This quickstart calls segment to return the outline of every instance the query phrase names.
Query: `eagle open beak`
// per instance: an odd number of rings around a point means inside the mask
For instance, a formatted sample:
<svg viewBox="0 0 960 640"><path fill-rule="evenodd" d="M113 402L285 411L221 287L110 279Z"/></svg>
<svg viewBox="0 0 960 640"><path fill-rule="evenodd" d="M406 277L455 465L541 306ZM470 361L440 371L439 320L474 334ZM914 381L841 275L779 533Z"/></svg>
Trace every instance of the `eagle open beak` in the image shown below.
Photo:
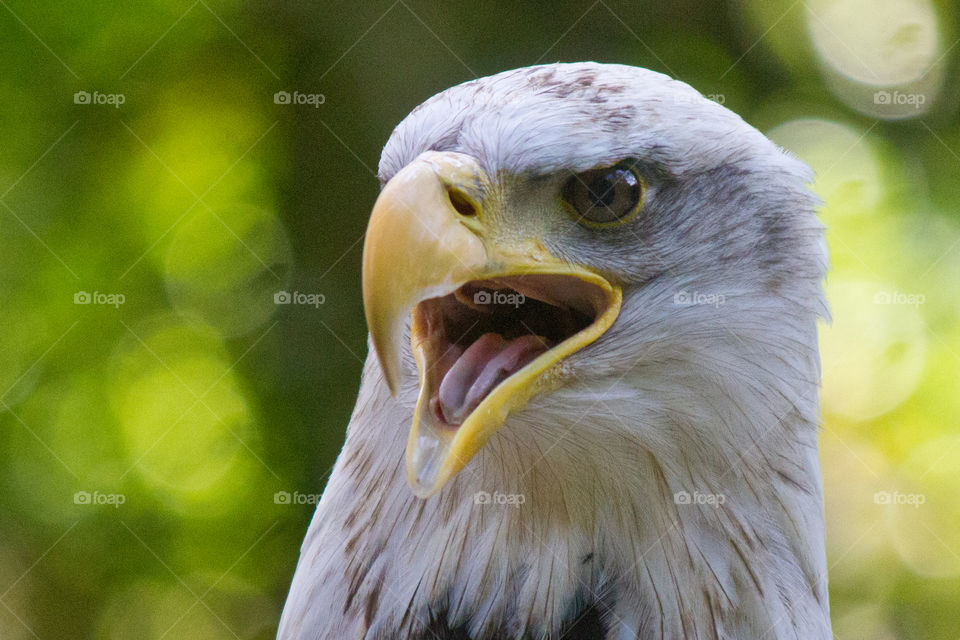
<svg viewBox="0 0 960 640"><path fill-rule="evenodd" d="M621 305L621 289L590 269L563 262L548 252L538 241L494 240L492 221L481 204L490 182L474 158L454 152L424 152L392 178L383 189L374 206L365 237L362 272L365 313L373 345L391 393L396 394L401 378L401 348L409 318L411 348L418 370L419 394L406 450L406 473L414 494L424 498L436 492L466 464L514 411L536 394L561 384L561 360L596 340L614 323Z"/></svg>

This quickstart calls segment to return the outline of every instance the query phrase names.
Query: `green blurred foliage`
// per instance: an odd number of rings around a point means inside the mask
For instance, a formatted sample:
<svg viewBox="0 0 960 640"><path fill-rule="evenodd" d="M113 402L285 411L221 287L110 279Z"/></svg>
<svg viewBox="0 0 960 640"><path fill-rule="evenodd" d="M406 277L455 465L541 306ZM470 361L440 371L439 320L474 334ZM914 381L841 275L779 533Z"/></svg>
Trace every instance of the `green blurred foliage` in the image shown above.
<svg viewBox="0 0 960 640"><path fill-rule="evenodd" d="M416 104L454 83L537 62L591 60L639 65L674 75L728 106L815 167L834 267L828 281L835 322L823 331L824 378L822 443L833 614L838 638L955 640L960 624L960 303L960 144L957 6L952 0L869 4L816 2L531 2L527 3L182 1L123 4L0 2L0 346L0 638L272 638L312 507L342 442L366 348L359 284L360 247L367 214L377 192L375 164L392 127ZM854 80L856 64L874 65L873 34L886 65L905 73L923 64L924 109L890 120L865 99L880 85ZM275 103L278 91L324 95L322 105ZM310 304L275 304L279 291L317 294ZM874 18L899 11L894 32ZM77 103L76 92L89 92L92 104Z"/></svg>

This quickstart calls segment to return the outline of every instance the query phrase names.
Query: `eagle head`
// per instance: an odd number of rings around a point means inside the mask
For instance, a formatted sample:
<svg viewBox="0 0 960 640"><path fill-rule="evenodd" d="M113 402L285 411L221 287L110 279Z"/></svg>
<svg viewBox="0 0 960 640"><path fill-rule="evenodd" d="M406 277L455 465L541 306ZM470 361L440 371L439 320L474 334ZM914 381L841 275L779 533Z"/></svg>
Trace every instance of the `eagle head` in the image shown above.
<svg viewBox="0 0 960 640"><path fill-rule="evenodd" d="M281 638L401 637L792 638L830 638L816 434L819 368L816 321L827 313L821 290L827 255L806 168L728 110L664 75L629 66L582 63L544 65L505 72L450 88L417 107L397 126L382 152L379 175L383 187L370 216L363 256L363 299L372 347L346 441L310 528L281 624Z"/></svg>

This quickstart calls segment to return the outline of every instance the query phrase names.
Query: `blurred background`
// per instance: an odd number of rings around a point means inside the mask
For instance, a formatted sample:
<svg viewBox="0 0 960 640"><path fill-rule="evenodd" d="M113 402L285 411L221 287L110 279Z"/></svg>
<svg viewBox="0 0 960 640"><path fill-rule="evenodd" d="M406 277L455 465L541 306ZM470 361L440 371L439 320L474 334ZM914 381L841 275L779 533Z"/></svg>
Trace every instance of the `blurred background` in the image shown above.
<svg viewBox="0 0 960 640"><path fill-rule="evenodd" d="M814 167L834 266L826 284L836 319L822 330L824 370L822 443L833 617L837 639L955 640L960 637L960 98L960 9L955 2L926 0L803 0L477 3L182 0L106 3L0 1L0 540L0 639L39 638L272 638L309 518L343 439L366 347L359 287L362 233L379 185L374 176L380 150L395 124L418 103L454 83L537 62L592 60L641 65L677 77L728 107Z"/></svg>

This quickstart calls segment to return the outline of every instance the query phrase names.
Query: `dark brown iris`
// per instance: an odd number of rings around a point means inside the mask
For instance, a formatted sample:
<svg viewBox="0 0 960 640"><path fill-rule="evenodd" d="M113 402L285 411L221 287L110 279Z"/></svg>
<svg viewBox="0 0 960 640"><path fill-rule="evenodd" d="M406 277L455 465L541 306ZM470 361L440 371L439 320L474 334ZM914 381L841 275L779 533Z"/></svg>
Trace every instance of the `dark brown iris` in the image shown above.
<svg viewBox="0 0 960 640"><path fill-rule="evenodd" d="M590 170L574 175L565 183L562 194L564 199L584 222L602 225L620 222L630 217L639 207L643 194L643 182L632 168L622 162L614 166Z"/></svg>

